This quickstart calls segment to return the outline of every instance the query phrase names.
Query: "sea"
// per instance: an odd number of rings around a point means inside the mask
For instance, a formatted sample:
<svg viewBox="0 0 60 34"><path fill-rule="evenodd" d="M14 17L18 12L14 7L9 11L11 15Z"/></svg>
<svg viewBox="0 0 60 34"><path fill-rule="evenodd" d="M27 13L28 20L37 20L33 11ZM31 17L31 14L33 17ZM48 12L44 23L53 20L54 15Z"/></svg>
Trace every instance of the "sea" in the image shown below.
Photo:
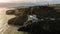
<svg viewBox="0 0 60 34"><path fill-rule="evenodd" d="M8 10L15 9L13 8L0 8L0 34L28 34L27 32L17 31L19 27L20 29L20 26L8 25L8 20L15 17L14 15L7 15L6 12Z"/></svg>

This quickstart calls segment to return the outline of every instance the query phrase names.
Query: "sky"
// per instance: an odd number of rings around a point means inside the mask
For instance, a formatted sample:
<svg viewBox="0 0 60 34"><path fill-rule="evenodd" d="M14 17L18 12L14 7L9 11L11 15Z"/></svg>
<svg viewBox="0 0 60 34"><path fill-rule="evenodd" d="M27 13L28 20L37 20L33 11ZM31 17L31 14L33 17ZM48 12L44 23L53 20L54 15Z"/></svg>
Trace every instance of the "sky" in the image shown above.
<svg viewBox="0 0 60 34"><path fill-rule="evenodd" d="M60 0L0 0L0 3L18 3L29 2L33 3L42 2L53 3L59 3L60 5Z"/></svg>
<svg viewBox="0 0 60 34"><path fill-rule="evenodd" d="M0 7L12 7L25 6L30 6L43 5L47 5L48 3L51 4L60 4L60 0L0 0Z"/></svg>
<svg viewBox="0 0 60 34"><path fill-rule="evenodd" d="M17 2L15 3L24 2L41 2L48 1L48 2L53 0L0 0L0 2L7 2L12 3Z"/></svg>

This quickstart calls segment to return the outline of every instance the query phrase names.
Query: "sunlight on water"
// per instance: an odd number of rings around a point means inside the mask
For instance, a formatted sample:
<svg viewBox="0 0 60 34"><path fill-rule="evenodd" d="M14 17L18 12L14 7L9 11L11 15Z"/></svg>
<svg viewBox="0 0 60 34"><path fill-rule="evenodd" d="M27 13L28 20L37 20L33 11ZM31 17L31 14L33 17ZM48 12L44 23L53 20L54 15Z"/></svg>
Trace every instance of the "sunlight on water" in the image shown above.
<svg viewBox="0 0 60 34"><path fill-rule="evenodd" d="M7 8L0 8L0 34L23 34L23 32L19 32L16 30L20 27L15 26L11 26L7 24L8 20L16 16L10 15L6 15L6 10L10 10Z"/></svg>

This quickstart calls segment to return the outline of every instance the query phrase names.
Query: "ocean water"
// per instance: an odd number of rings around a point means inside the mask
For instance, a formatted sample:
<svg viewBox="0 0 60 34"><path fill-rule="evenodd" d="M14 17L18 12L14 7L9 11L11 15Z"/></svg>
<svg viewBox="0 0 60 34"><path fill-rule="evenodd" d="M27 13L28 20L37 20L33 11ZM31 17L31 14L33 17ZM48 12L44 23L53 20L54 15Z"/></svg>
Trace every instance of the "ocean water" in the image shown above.
<svg viewBox="0 0 60 34"><path fill-rule="evenodd" d="M17 30L20 26L8 25L8 20L15 17L14 15L6 15L6 11L10 9L13 9L11 8L0 8L0 34L27 34L27 32L18 32Z"/></svg>

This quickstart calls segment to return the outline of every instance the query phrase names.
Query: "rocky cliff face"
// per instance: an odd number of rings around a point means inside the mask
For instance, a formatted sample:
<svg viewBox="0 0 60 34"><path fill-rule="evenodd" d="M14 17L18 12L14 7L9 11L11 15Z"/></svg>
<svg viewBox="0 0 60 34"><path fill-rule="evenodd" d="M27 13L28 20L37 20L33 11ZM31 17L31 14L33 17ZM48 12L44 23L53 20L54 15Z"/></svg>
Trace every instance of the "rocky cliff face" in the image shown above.
<svg viewBox="0 0 60 34"><path fill-rule="evenodd" d="M0 34L24 34L22 32L18 32L17 29L20 27L16 26L13 26L12 24L12 26L7 24L8 20L16 16L11 15L11 16L6 15L6 10L10 10L7 8L0 8Z"/></svg>

